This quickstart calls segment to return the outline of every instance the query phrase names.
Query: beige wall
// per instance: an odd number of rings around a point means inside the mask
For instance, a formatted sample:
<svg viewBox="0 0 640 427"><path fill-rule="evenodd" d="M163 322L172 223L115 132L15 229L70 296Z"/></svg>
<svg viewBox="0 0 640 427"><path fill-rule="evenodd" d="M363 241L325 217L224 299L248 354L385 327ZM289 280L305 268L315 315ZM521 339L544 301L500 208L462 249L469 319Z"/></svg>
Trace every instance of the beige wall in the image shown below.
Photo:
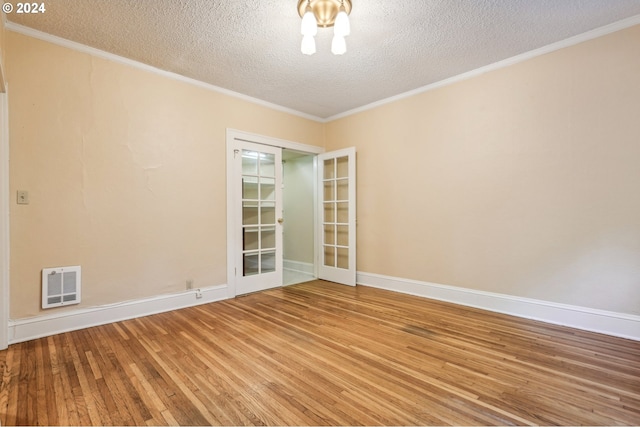
<svg viewBox="0 0 640 427"><path fill-rule="evenodd" d="M10 113L11 195L18 190L29 190L30 205L11 204L11 318L21 318L40 314L41 270L46 267L81 265L83 277L83 308L184 290L186 279L194 279L194 288L226 283L226 221L225 128L231 128L314 145L323 145L322 124L263 107L178 81L14 33L8 32L8 80L11 86Z"/></svg>
<svg viewBox="0 0 640 427"><path fill-rule="evenodd" d="M315 177L313 163L314 156L304 156L285 161L284 167L284 194L283 198L284 210L284 259L297 262L314 263L314 187Z"/></svg>
<svg viewBox="0 0 640 427"><path fill-rule="evenodd" d="M640 119L639 26L610 35L324 125L7 31L7 79L10 85L11 195L18 189L30 191L30 205L11 204L11 317L15 319L39 314L41 268L82 264L84 285L82 308L183 290L188 278L198 287L226 283L225 132L226 127L316 145L334 149L355 145L358 151L358 270L640 315Z"/></svg>
<svg viewBox="0 0 640 427"><path fill-rule="evenodd" d="M4 12L0 12L0 93L4 93L6 90L5 83L5 63L6 41L5 21L5 16Z"/></svg>
<svg viewBox="0 0 640 427"><path fill-rule="evenodd" d="M609 35L327 124L327 150L356 145L358 152L358 271L362 271L640 315L640 25Z"/></svg>

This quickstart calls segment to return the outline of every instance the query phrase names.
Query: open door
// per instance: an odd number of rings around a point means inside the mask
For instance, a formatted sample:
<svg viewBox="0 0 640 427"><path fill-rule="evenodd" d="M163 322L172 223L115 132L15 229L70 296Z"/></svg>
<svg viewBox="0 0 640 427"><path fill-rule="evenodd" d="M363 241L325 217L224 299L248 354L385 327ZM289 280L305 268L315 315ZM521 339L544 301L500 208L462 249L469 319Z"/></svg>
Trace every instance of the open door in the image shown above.
<svg viewBox="0 0 640 427"><path fill-rule="evenodd" d="M318 155L318 209L319 227L317 240L319 257L318 278L351 286L356 285L356 176L355 147L342 150L325 153Z"/></svg>
<svg viewBox="0 0 640 427"><path fill-rule="evenodd" d="M233 234L235 290L236 296L281 286L283 279L282 200L282 171L281 148L234 139L232 150L233 157L231 179L235 187L233 204L234 226Z"/></svg>
<svg viewBox="0 0 640 427"><path fill-rule="evenodd" d="M227 149L227 269L228 297L269 289L283 285L283 258L284 254L283 231L283 176L282 153L283 149L314 155L324 151L321 147L308 145L250 133L228 128L226 133Z"/></svg>

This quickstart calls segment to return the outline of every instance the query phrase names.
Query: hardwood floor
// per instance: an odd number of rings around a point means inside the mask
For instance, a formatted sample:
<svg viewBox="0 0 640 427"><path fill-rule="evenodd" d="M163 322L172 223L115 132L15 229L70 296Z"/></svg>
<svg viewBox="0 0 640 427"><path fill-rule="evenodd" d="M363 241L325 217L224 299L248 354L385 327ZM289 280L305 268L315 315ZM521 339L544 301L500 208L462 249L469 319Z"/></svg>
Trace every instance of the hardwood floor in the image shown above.
<svg viewBox="0 0 640 427"><path fill-rule="evenodd" d="M14 345L0 353L0 422L4 425L177 425L435 425L584 424L595 425L640 424L640 342L611 337L365 287L354 288L317 281L230 300L63 334Z"/></svg>

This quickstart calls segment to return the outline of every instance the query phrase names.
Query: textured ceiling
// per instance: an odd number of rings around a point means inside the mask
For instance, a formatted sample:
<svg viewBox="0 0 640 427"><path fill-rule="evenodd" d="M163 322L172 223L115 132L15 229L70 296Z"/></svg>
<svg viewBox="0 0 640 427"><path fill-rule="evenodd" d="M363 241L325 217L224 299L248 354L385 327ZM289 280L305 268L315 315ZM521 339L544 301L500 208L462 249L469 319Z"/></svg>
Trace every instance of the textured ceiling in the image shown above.
<svg viewBox="0 0 640 427"><path fill-rule="evenodd" d="M9 14L9 21L252 97L320 118L326 118L455 76L629 17L640 14L640 0L354 0L350 18L352 31L347 40L347 53L341 57L330 54L332 29L320 29L316 38L317 53L309 57L300 53L300 21L294 0L47 0L45 14Z"/></svg>

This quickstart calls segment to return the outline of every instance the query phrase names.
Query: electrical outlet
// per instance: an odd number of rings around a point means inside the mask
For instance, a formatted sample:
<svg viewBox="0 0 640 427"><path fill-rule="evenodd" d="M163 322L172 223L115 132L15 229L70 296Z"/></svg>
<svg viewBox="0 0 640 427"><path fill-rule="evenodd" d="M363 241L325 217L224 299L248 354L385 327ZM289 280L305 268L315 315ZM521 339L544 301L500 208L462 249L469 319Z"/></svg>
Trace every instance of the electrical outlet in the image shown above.
<svg viewBox="0 0 640 427"><path fill-rule="evenodd" d="M191 290L193 287L193 279L187 279L186 282L186 288L187 290Z"/></svg>
<svg viewBox="0 0 640 427"><path fill-rule="evenodd" d="M203 295L202 294L201 290L199 289L197 289L195 294L197 299L201 299Z"/></svg>

